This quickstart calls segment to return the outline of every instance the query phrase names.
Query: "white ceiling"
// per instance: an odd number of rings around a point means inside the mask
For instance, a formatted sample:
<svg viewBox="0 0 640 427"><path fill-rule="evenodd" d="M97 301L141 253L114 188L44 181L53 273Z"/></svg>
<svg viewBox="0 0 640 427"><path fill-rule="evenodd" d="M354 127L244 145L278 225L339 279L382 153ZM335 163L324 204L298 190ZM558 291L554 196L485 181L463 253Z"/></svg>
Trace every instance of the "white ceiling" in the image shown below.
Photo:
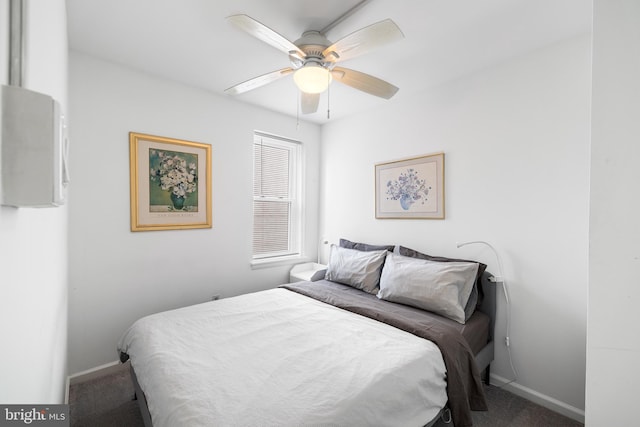
<svg viewBox="0 0 640 427"><path fill-rule="evenodd" d="M231 14L245 13L294 42L306 30L323 28L360 1L353 0L67 0L69 39L71 49L226 96L223 90L250 78L289 66L287 55L235 28L224 19ZM335 82L330 89L331 120L389 103L430 87L566 38L591 31L592 1L583 0L373 0L328 32L327 37L335 41L356 30L386 18L392 18L404 32L405 39L340 64L381 78L399 87L400 91L390 100L383 100ZM292 77L288 76L274 83L235 97L239 100L293 116L297 114L297 93ZM318 123L327 122L327 96L323 94L318 112L300 118Z"/></svg>

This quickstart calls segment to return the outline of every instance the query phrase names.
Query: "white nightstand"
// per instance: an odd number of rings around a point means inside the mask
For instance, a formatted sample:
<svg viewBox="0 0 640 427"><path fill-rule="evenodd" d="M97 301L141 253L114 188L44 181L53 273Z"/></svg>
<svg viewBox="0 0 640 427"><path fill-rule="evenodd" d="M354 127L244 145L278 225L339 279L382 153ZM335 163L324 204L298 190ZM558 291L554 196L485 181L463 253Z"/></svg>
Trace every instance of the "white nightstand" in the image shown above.
<svg viewBox="0 0 640 427"><path fill-rule="evenodd" d="M296 265L291 269L290 274L290 283L301 281L315 281L319 280L324 279L326 270L326 265L310 262L312 263L305 263Z"/></svg>

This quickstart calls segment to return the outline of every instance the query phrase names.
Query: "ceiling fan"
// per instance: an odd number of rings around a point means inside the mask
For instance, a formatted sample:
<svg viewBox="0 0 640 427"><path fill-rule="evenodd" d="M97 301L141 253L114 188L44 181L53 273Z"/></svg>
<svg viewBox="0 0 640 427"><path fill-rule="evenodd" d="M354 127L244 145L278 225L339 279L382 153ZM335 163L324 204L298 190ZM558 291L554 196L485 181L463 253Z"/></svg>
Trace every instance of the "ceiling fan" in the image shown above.
<svg viewBox="0 0 640 427"><path fill-rule="evenodd" d="M265 85L291 74L301 93L301 113L306 114L317 112L320 94L327 89L332 79L369 94L388 99L395 95L399 88L383 80L362 72L338 66L339 62L354 58L382 45L404 38L402 31L390 18L368 26L354 32L333 43L326 38L325 32L345 17L339 18L323 30L317 31L305 31L298 40L292 42L263 24L244 14L228 16L228 21L240 29L283 52L288 54L291 65L287 67L253 78L226 89L225 93L233 95L240 94Z"/></svg>

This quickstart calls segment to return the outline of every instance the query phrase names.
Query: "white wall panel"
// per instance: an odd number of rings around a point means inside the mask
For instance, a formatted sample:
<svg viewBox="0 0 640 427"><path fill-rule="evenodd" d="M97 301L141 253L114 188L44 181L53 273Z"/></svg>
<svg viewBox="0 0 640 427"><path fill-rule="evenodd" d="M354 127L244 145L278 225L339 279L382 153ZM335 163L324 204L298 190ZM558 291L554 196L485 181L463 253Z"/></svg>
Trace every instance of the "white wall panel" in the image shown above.
<svg viewBox="0 0 640 427"><path fill-rule="evenodd" d="M640 334L635 323L640 302L640 193L637 186L640 181L640 120L640 79L640 3L634 0L594 0L593 70L590 230L590 269L587 354L586 422L590 426L621 425L637 425L637 385L640 380L640 370L637 365L640 355Z"/></svg>
<svg viewBox="0 0 640 427"><path fill-rule="evenodd" d="M402 244L430 254L476 259L486 263L494 274L498 274L495 257L485 248L473 245L456 250L456 241L487 240L501 253L513 303L511 342L515 366L520 373L516 385L548 397L546 404L577 419L583 418L588 260L590 63L590 37L585 35L514 59L500 65L421 93L413 94L410 88L400 88L410 94L390 101L387 107L323 126L322 172L323 176L321 235L336 243L340 237L377 244ZM441 151L445 153L445 220L376 220L374 213L374 163ZM504 341L504 300L500 296L497 353L491 371L501 378L512 379Z"/></svg>
<svg viewBox="0 0 640 427"><path fill-rule="evenodd" d="M67 358L67 207L39 209L0 207L0 289L0 334L3 344L0 358L0 402L7 404L46 403L63 403ZM44 93L57 99L65 110L67 100L67 41L65 0L28 2L26 10L25 59L24 86L28 89ZM8 39L8 0L0 0L0 63L2 84L7 84L8 50L5 43Z"/></svg>
<svg viewBox="0 0 640 427"><path fill-rule="evenodd" d="M305 235L308 239L303 252L315 260L317 247L319 150L319 126L301 122L297 130L296 119L265 111L239 102L72 52L70 65L71 155L72 184L70 197L70 372L76 373L117 359L116 342L128 326L139 317L167 309L208 301L214 295L226 297L276 286L287 281L290 265L252 269L252 209L253 131L258 129L303 142L305 160ZM212 205L213 229L130 232L129 167L129 135L130 131L200 142L212 145Z"/></svg>

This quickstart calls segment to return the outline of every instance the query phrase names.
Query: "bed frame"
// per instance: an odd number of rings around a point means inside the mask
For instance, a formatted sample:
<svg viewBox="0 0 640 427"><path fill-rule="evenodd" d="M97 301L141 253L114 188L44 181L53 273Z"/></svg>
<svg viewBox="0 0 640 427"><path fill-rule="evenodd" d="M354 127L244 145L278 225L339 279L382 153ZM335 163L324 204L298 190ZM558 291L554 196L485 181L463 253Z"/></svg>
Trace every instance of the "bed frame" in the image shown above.
<svg viewBox="0 0 640 427"><path fill-rule="evenodd" d="M490 319L489 336L489 341L485 347L475 356L476 363L480 371L484 373L484 383L490 385L490 364L494 359L495 328L496 312L496 284L495 277L490 273L485 271L481 279L481 285L484 297L478 310L488 315Z"/></svg>
<svg viewBox="0 0 640 427"><path fill-rule="evenodd" d="M483 377L485 384L489 385L490 375L490 363L494 360L494 355L496 307L496 284L494 276L490 273L485 271L481 279L481 286L484 297L478 310L489 316L490 320L489 337L489 341L485 347L478 352L475 358L479 371L484 373ZM153 427L153 426L146 398L139 384L133 367L131 366L130 371L135 389L135 395L134 400L138 400L139 405L145 427ZM433 426L441 417L448 424L451 419L450 413L446 406L435 419L425 425L425 427Z"/></svg>
<svg viewBox="0 0 640 427"><path fill-rule="evenodd" d="M135 373L133 366L130 365L130 372L135 390L134 399L138 401L138 403L141 413L143 421L145 427L153 427L152 421L147 402L146 397L140 386Z"/></svg>

